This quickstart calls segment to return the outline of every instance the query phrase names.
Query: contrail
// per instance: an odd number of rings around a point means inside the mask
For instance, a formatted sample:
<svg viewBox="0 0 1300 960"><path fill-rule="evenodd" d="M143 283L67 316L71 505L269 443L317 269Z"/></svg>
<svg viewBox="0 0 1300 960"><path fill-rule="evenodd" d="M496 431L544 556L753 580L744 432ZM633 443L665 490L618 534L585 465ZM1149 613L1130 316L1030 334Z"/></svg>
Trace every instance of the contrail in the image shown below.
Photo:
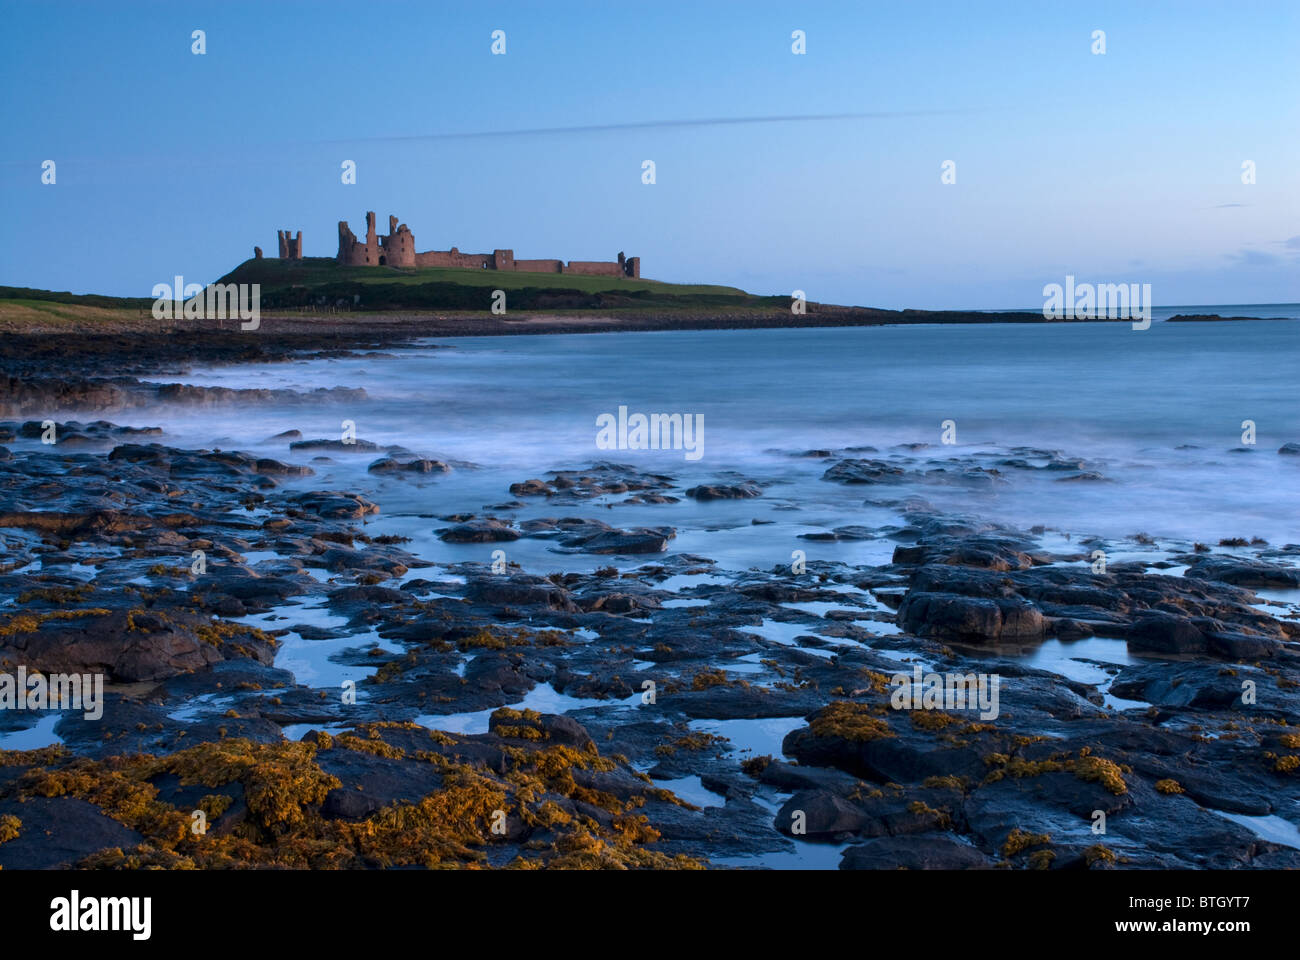
<svg viewBox="0 0 1300 960"><path fill-rule="evenodd" d="M643 121L616 123L515 129L415 134L281 142L277 144L266 144L256 149L265 150L348 144L422 142L558 135L592 134L642 130L723 126L855 120L878 120L965 115L987 112L983 107L954 109L857 112L826 114L806 114ZM132 159L124 157L66 157L71 162L118 162L155 163L163 159L174 159L182 154L173 154L168 157L154 154ZM30 164L32 160L0 159L0 166L17 166ZM220 162L241 163L239 158L231 158ZM203 156L204 163L213 163L213 157Z"/></svg>
<svg viewBox="0 0 1300 960"><path fill-rule="evenodd" d="M971 109L857 112L830 114L806 114L647 121L555 127L531 128L507 130L397 135L378 137L363 137L310 141L314 144L366 143L488 138L566 134L600 133L637 130L753 124L762 124L867 119L883 119L970 114L981 111Z"/></svg>

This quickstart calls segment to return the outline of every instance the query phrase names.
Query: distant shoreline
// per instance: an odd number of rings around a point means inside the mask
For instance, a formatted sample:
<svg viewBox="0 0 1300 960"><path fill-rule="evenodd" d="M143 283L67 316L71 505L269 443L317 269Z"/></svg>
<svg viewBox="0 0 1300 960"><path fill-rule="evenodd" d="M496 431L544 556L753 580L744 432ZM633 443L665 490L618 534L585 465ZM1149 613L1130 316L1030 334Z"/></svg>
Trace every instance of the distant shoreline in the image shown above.
<svg viewBox="0 0 1300 960"><path fill-rule="evenodd" d="M1179 314L1169 318L1166 322L1234 322L1260 320L1279 321L1296 320L1291 317L1261 317L1239 316L1224 316L1216 314L1200 315L1183 315Z"/></svg>
<svg viewBox="0 0 1300 960"><path fill-rule="evenodd" d="M665 310L626 308L598 312L589 310L521 311L496 317L483 311L452 311L314 312L309 309L263 311L257 331L241 331L236 320L155 320L146 308L112 308L0 298L0 331L6 338L56 336L72 339L65 346L72 352L79 338L178 335L200 338L286 336L326 342L341 337L373 337L385 339L634 332L829 328L876 326L1131 323L1131 318L1047 319L1039 313L1017 312L892 310L808 304L808 313L796 317L787 310L730 308ZM1293 318L1179 314L1162 322L1239 322L1249 320L1288 320Z"/></svg>

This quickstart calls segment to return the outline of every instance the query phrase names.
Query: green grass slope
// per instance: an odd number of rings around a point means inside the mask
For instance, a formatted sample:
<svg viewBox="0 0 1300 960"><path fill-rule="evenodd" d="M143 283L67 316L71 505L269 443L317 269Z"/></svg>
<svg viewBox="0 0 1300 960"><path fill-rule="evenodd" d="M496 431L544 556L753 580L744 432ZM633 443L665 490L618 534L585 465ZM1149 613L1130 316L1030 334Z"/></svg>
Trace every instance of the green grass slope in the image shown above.
<svg viewBox="0 0 1300 960"><path fill-rule="evenodd" d="M0 286L0 305L7 303L41 309L48 309L47 304L59 304L76 307L108 309L120 308L141 309L150 309L154 301L150 298L126 298L92 294L76 294L32 288Z"/></svg>
<svg viewBox="0 0 1300 960"><path fill-rule="evenodd" d="M724 286L672 284L646 279L500 271L481 269L364 267L342 266L331 258L306 258L296 261L269 258L246 260L217 283L260 283L263 309L342 304L353 310L488 310L494 289L506 290L508 309L682 309L739 307L752 309L788 303L788 298L752 296L736 288Z"/></svg>

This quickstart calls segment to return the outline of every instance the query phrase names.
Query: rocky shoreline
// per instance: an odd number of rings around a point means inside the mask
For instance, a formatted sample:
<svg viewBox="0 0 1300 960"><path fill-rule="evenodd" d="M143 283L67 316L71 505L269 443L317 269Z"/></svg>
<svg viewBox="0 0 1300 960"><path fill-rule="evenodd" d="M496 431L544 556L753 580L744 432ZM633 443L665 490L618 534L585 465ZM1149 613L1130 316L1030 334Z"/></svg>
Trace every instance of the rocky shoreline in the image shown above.
<svg viewBox="0 0 1300 960"><path fill-rule="evenodd" d="M399 537L366 531L384 507L372 489L314 489L312 464L328 463L332 443L283 434L284 459L170 447L158 427L58 422L56 445L41 445L42 422L0 422L0 670L104 675L103 717L0 710L0 746L42 735L50 745L0 752L0 867L288 866L322 868L454 865L575 868L829 866L844 868L1300 868L1300 607L1266 594L1300 588L1300 544L1175 545L1095 570L1093 544L944 513L917 499L889 499L901 475L997 481L997 470L1058 470L1064 479L1089 479L1089 464L1054 451L1030 451L999 466L857 449L805 451L825 464L824 482L851 486L897 510L898 524L837 526L808 540L867 540L892 547L886 564L819 562L740 571L675 547L674 510L685 502L766 497L762 479L727 477L692 486L607 461L518 480L491 509L440 514L427 523L445 543L485 543L483 561L433 564ZM997 676L999 707L993 719L967 708L898 709L894 676ZM373 445L372 475L433 477L469 466ZM548 540L560 569L544 577L487 558L492 543ZM590 514L613 503L652 505L664 523L627 529ZM155 402L239 402L242 397L158 392L135 383L142 410ZM610 558L610 566L563 568L566 555ZM554 516L512 519L526 503L545 503ZM1051 646L1060 656L1031 664L1025 653Z"/></svg>

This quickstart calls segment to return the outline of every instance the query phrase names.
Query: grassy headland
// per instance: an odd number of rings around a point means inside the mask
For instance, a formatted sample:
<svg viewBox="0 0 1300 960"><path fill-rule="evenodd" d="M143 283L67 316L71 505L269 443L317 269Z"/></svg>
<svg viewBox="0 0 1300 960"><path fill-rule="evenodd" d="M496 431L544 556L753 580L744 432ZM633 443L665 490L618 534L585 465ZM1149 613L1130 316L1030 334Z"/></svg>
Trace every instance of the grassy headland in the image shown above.
<svg viewBox="0 0 1300 960"><path fill-rule="evenodd" d="M447 268L344 267L331 258L306 258L295 261L266 258L246 260L215 283L260 285L261 332L293 335L382 334L386 336L439 336L686 329L743 329L933 323L1049 323L1039 312L891 310L808 302L804 314L793 314L789 295L755 295L731 286L668 283L651 279ZM154 320L151 298L122 298L0 286L0 332L19 334L78 333L83 335L176 332L220 334L239 328L234 320ZM506 314L492 314L493 290L506 291Z"/></svg>

